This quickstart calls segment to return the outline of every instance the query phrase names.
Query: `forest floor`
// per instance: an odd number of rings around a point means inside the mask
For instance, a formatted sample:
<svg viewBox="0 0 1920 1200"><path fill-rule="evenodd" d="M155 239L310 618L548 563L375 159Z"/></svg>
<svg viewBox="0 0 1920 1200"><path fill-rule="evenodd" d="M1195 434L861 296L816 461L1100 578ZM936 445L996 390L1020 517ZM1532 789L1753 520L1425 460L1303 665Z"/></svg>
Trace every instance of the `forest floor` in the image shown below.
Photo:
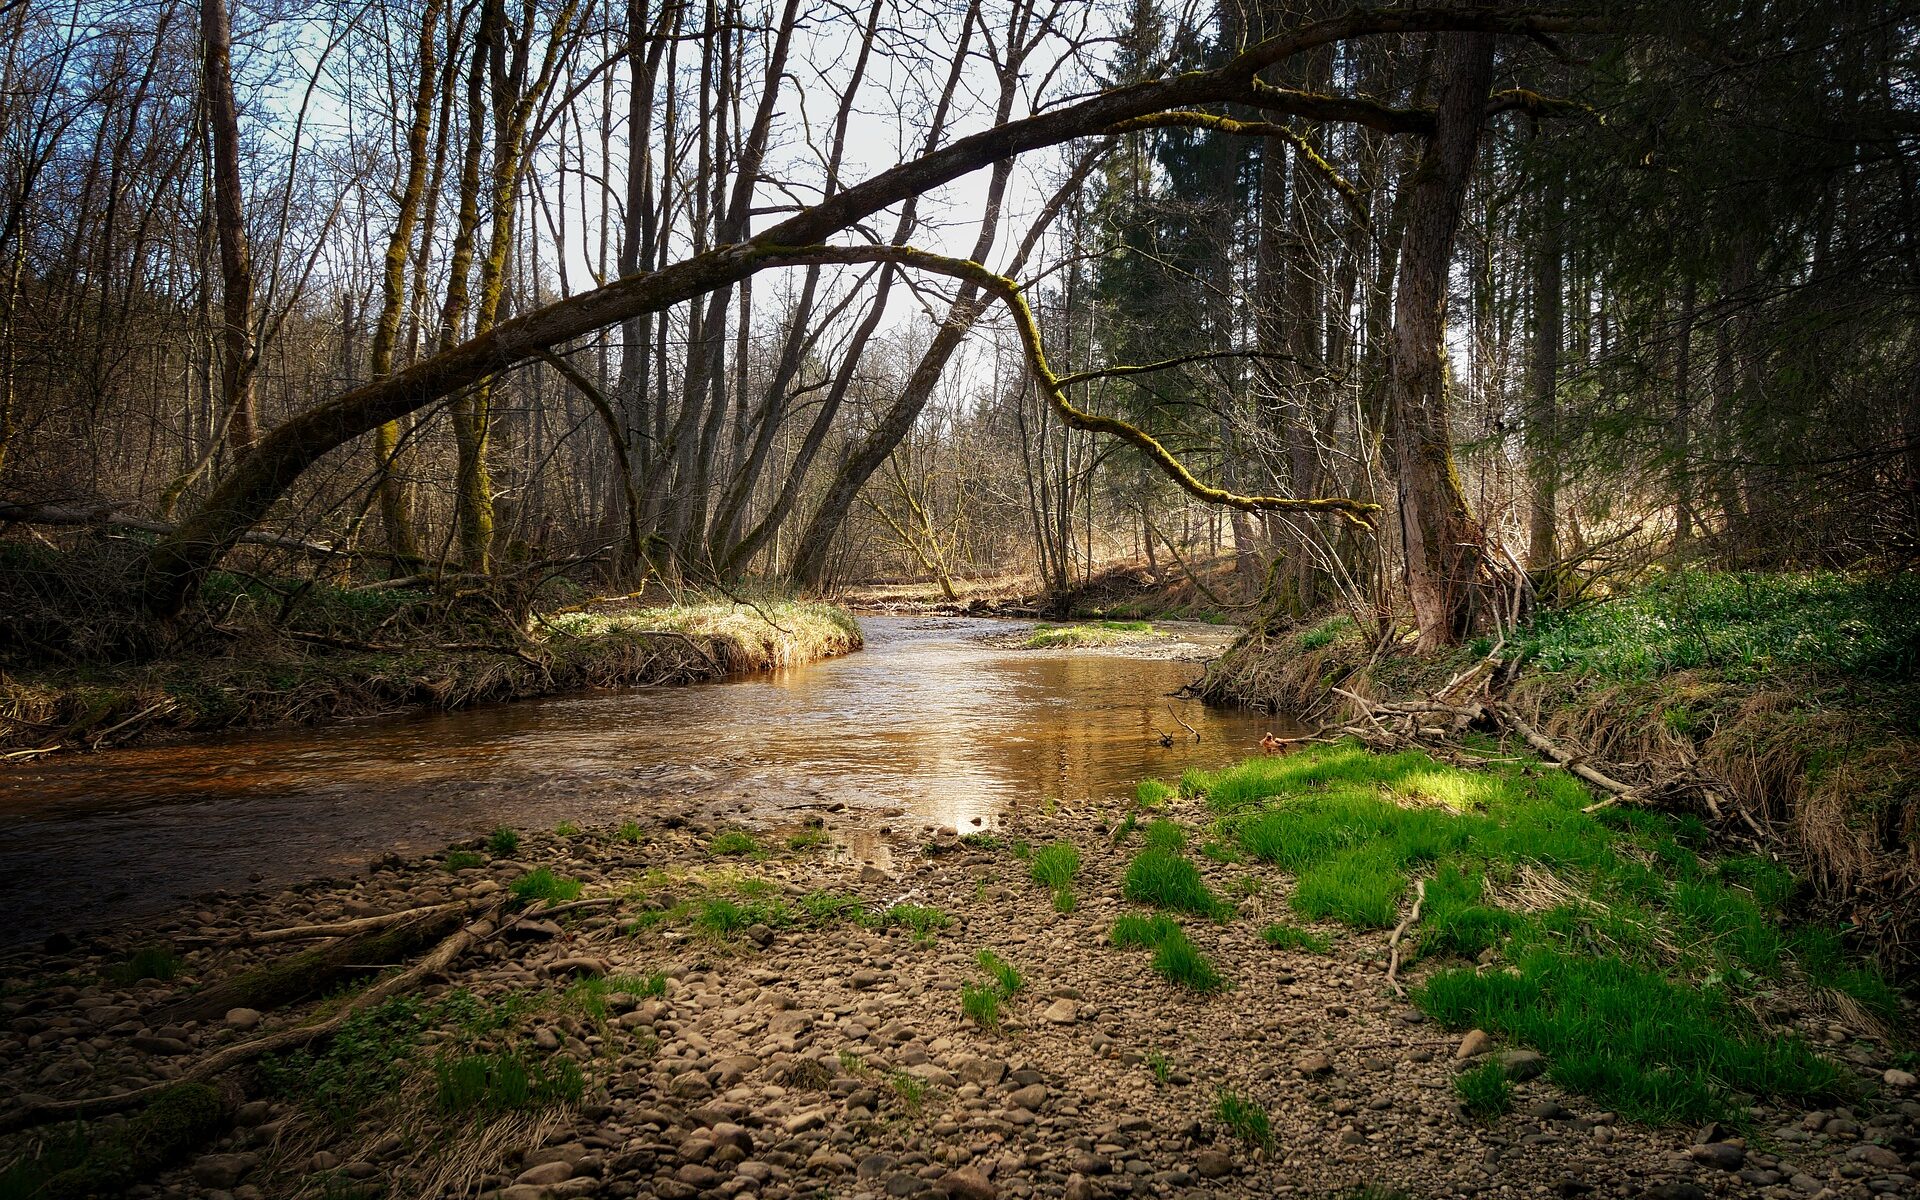
<svg viewBox="0 0 1920 1200"><path fill-rule="evenodd" d="M859 611L920 615L954 615L1178 621L1231 624L1246 620L1253 612L1232 554L1175 567L1162 564L1157 575L1145 560L1127 560L1105 566L1088 579L1063 592L1046 592L1036 575L1009 575L953 580L955 596L949 599L932 580L901 580L865 583L842 591L840 601Z"/></svg>
<svg viewBox="0 0 1920 1200"><path fill-rule="evenodd" d="M1912 1194L1920 1167L1920 1102L1913 1054L1888 1031L1912 1028L1913 1008L1823 930L1784 922L1794 880L1763 858L1710 859L1687 823L1637 810L1581 811L1590 797L1564 775L1513 762L1478 771L1336 745L1142 786L1132 803L1019 809L990 831L891 826L839 810L753 830L643 812L616 828L496 833L429 859L377 861L366 875L255 895L215 895L150 925L67 939L0 961L0 1111L190 1077L191 1063L353 1005L413 951L360 946L325 972L261 971L309 943L260 943L261 933L451 904L467 950L415 990L360 1007L330 1040L237 1069L212 1093L184 1083L167 1093L193 1118L104 1118L85 1133L16 1134L0 1144L0 1197L80 1195L103 1182L141 1197L749 1198L1256 1196L1761 1196L1775 1200Z"/></svg>
<svg viewBox="0 0 1920 1200"><path fill-rule="evenodd" d="M534 615L518 627L496 612L483 619L450 616L428 593L409 590L352 593L312 588L295 623L269 621L258 611L241 628L173 653L99 661L40 652L0 662L0 759L108 746L170 735L383 715L424 707L447 710L592 688L689 683L803 663L856 650L862 645L858 628L843 609L777 598L744 602L720 596L677 602L597 601ZM227 603L229 623L239 607Z"/></svg>

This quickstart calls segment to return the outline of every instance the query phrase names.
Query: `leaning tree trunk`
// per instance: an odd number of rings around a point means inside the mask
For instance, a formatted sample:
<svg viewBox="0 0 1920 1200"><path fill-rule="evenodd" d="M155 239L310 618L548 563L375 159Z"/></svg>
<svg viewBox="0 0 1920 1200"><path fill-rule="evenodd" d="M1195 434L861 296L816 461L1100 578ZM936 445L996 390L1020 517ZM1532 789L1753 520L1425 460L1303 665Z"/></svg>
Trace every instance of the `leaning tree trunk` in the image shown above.
<svg viewBox="0 0 1920 1200"><path fill-rule="evenodd" d="M1451 254L1475 155L1492 73L1494 38L1483 34L1440 34L1435 130L1410 183L1391 341L1387 425L1393 449L1405 574L1422 649L1457 643L1471 628L1490 573L1484 532L1470 512L1454 469L1444 354L1445 311Z"/></svg>

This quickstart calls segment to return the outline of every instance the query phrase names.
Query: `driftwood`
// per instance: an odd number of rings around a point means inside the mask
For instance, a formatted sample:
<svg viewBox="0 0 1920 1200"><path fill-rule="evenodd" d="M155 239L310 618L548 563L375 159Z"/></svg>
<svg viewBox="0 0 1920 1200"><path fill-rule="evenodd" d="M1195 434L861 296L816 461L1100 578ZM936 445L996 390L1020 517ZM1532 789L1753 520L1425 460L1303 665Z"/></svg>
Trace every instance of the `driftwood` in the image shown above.
<svg viewBox="0 0 1920 1200"><path fill-rule="evenodd" d="M383 929L428 915L468 909L475 906L470 902L453 902L321 925L300 926L260 931L243 931L233 942L238 945L266 944L290 941L345 937Z"/></svg>
<svg viewBox="0 0 1920 1200"><path fill-rule="evenodd" d="M455 905L418 911L397 922L390 922L267 963L166 1006L149 1017L150 1024L159 1025L183 1021L216 1019L234 1008L272 1009L315 996L362 963L403 961L420 948L447 934L449 927L457 923L464 906Z"/></svg>
<svg viewBox="0 0 1920 1200"><path fill-rule="evenodd" d="M354 996L331 1015L319 1021L285 1028L222 1048L196 1062L176 1078L120 1093L16 1106L0 1116L0 1134L53 1121L80 1119L142 1106L182 1084L204 1082L265 1055L299 1048L333 1035L351 1017L446 971L462 954L497 931L493 918L509 899L503 895L477 918L449 935L411 967L376 983Z"/></svg>
<svg viewBox="0 0 1920 1200"><path fill-rule="evenodd" d="M1525 721L1508 706L1496 705L1495 709L1500 719L1536 751L1577 777L1610 794L1608 798L1588 807L1588 811L1634 797L1642 790L1615 779L1581 761L1579 757L1568 753Z"/></svg>

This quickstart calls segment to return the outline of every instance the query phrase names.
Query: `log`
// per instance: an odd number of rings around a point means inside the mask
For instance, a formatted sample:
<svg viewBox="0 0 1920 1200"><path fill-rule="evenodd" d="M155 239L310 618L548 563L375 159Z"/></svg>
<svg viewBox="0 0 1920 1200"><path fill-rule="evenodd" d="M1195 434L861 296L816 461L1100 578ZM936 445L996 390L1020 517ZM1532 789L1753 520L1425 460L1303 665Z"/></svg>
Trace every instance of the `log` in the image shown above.
<svg viewBox="0 0 1920 1200"><path fill-rule="evenodd" d="M1576 756L1568 754L1550 739L1535 729L1509 707L1504 705L1496 705L1495 710L1501 720L1514 730L1531 747L1559 766L1581 779L1610 794L1611 799L1590 807L1588 811L1612 803L1633 798L1641 789L1612 778L1583 762Z"/></svg>
<svg viewBox="0 0 1920 1200"><path fill-rule="evenodd" d="M168 1005L147 1019L154 1025L219 1018L232 1008L273 1009L317 995L361 963L403 961L415 951L447 933L449 927L458 921L461 906L430 910L397 924L391 924L337 940L275 960Z"/></svg>

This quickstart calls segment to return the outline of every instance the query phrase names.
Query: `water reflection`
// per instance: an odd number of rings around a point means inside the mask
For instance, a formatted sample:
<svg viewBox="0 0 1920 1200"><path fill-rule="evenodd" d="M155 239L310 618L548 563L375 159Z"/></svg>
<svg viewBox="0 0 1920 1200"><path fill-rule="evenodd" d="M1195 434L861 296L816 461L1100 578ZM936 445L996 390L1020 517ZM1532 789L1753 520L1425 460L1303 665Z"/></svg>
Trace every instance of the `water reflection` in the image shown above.
<svg viewBox="0 0 1920 1200"><path fill-rule="evenodd" d="M1189 765L1211 766L1252 752L1269 719L1214 710L1167 695L1197 674L1197 664L1092 653L1036 653L995 647L982 641L1007 623L868 617L864 653L771 675L700 687L604 692L438 715L216 739L43 762L0 772L0 902L20 918L0 940L39 936L59 923L85 924L162 906L173 896L244 885L251 873L273 883L351 868L391 849L420 853L503 822L539 827L567 820L589 824L674 806L764 816L837 803L856 809L901 808L918 820L969 829L1017 804L1055 797L1071 801L1122 795L1143 775L1173 776ZM1174 711L1202 735L1197 746L1174 719ZM76 896L86 908L77 923L69 907ZM45 888L50 871L71 883Z"/></svg>

